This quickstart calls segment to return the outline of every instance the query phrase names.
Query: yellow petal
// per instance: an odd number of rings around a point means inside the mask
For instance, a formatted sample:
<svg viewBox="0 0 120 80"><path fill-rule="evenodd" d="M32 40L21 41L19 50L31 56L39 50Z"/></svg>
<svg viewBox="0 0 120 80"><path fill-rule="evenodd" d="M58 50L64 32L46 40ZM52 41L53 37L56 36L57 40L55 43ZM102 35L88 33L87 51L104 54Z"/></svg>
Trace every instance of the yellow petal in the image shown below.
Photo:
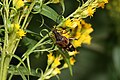
<svg viewBox="0 0 120 80"><path fill-rule="evenodd" d="M81 34L80 32L76 32L75 39L76 39L80 38Z"/></svg>
<svg viewBox="0 0 120 80"><path fill-rule="evenodd" d="M15 30L19 30L20 29L20 25L18 23L14 24L14 26Z"/></svg>
<svg viewBox="0 0 120 80"><path fill-rule="evenodd" d="M75 48L78 47L82 46L81 45L81 41L79 39L77 40L73 40L72 43Z"/></svg>
<svg viewBox="0 0 120 80"><path fill-rule="evenodd" d="M25 36L26 32L25 34L24 30L20 29L17 31L17 35L20 39L21 38L24 36Z"/></svg>
<svg viewBox="0 0 120 80"><path fill-rule="evenodd" d="M24 1L20 0L13 0L13 5L18 9L24 6Z"/></svg>
<svg viewBox="0 0 120 80"><path fill-rule="evenodd" d="M63 68L68 68L68 64L66 63L64 63Z"/></svg>
<svg viewBox="0 0 120 80"><path fill-rule="evenodd" d="M91 42L91 38L88 34L88 37L87 35L83 42L84 43L89 45Z"/></svg>
<svg viewBox="0 0 120 80"><path fill-rule="evenodd" d="M60 69L59 68L55 68L52 72L52 74L53 76L61 73Z"/></svg>
<svg viewBox="0 0 120 80"><path fill-rule="evenodd" d="M70 61L71 65L74 65L75 61L76 60L72 57L71 56Z"/></svg>
<svg viewBox="0 0 120 80"><path fill-rule="evenodd" d="M75 56L78 52L75 50L76 51L68 52L69 56L73 56L74 55Z"/></svg>
<svg viewBox="0 0 120 80"><path fill-rule="evenodd" d="M56 58L55 59L52 65L52 68L54 68L60 65L61 63L60 62L60 58L58 57Z"/></svg>
<svg viewBox="0 0 120 80"><path fill-rule="evenodd" d="M72 26L72 23L70 19L69 19L65 21L65 26L70 27Z"/></svg>
<svg viewBox="0 0 120 80"><path fill-rule="evenodd" d="M47 55L48 57L48 64L50 64L54 61L55 57L51 55L53 54L51 53Z"/></svg>

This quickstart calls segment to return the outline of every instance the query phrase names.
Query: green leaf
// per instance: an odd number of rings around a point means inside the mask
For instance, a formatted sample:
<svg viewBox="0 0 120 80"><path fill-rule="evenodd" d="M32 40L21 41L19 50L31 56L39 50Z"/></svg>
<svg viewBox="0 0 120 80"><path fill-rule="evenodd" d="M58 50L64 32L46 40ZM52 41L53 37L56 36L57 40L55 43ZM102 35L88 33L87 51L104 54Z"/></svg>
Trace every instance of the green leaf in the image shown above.
<svg viewBox="0 0 120 80"><path fill-rule="evenodd" d="M27 71L25 67L21 66L17 68L16 66L12 65L10 65L10 67L8 71L8 73L15 75L21 75L19 74L25 75L29 75L39 77L40 76L40 72L35 72L37 71L33 69L32 68L30 73L28 70ZM21 72L22 70L22 74Z"/></svg>
<svg viewBox="0 0 120 80"><path fill-rule="evenodd" d="M30 49L38 42L33 39L26 37L25 36L22 40L22 42L23 42L25 46L27 46L28 49Z"/></svg>
<svg viewBox="0 0 120 80"><path fill-rule="evenodd" d="M50 7L44 4L42 5L36 5L34 8L34 13L33 11L34 14L39 13L51 19L56 22L58 18L59 14L58 16L57 12Z"/></svg>
<svg viewBox="0 0 120 80"><path fill-rule="evenodd" d="M59 49L60 54L63 56L64 60L68 65L70 72L71 75L73 75L72 68L72 64L71 66L70 62L69 58L70 59L69 53L68 55L67 51L63 51L62 49Z"/></svg>
<svg viewBox="0 0 120 80"><path fill-rule="evenodd" d="M56 22L59 16L56 11L51 8L50 7L46 5L42 5L42 9L40 13L41 14L51 19Z"/></svg>

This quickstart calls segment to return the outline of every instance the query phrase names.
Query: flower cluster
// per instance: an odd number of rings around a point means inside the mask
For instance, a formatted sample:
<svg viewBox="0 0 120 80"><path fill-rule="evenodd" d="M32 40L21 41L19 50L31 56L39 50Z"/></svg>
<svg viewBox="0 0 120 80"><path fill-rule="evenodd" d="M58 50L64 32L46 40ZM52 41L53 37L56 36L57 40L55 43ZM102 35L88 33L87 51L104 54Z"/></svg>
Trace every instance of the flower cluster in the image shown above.
<svg viewBox="0 0 120 80"><path fill-rule="evenodd" d="M98 0L98 7L104 8L104 5L109 2L107 1L109 0Z"/></svg>
<svg viewBox="0 0 120 80"><path fill-rule="evenodd" d="M76 49L76 47L80 47L82 43L89 44L90 44L91 40L91 36L89 34L93 31L93 27L92 29L91 24L86 23L83 19L68 19L68 21L67 19L62 27L58 28L61 32L60 33L64 36L69 39L71 39L72 46L73 45Z"/></svg>
<svg viewBox="0 0 120 80"><path fill-rule="evenodd" d="M88 6L86 10L84 11L83 12L84 15L93 16L94 13L97 7L98 9L99 7L104 8L104 6L107 2L108 4L108 0L95 0L92 4Z"/></svg>
<svg viewBox="0 0 120 80"><path fill-rule="evenodd" d="M12 25L11 23L12 33L17 35L15 36L20 39L24 36L25 36L26 33L25 32L23 29L20 29L20 25L17 23L13 23Z"/></svg>
<svg viewBox="0 0 120 80"><path fill-rule="evenodd" d="M93 17L94 12L95 14L96 8L102 7L100 8L104 8L104 6L107 2L108 4L108 0L92 0L94 1L88 4L90 5L84 4L83 3L82 7L78 7L78 8L73 15L70 16L72 17L81 18L85 18L89 16L91 17L92 16Z"/></svg>
<svg viewBox="0 0 120 80"><path fill-rule="evenodd" d="M52 54L54 53L49 53L48 56L47 64L48 62L48 64L46 69L43 75L42 76L43 79L50 79L50 78L59 74L60 74L62 69L68 68L68 64L66 63L62 64L61 62L63 59L64 58L60 55L56 55L56 56ZM71 65L74 65L75 61L75 59L71 56L69 60ZM61 65L62 65L62 66L61 67Z"/></svg>
<svg viewBox="0 0 120 80"><path fill-rule="evenodd" d="M20 8L24 7L26 2L32 2L32 0L13 0L13 4L12 2L13 6L17 9L21 9Z"/></svg>
<svg viewBox="0 0 120 80"><path fill-rule="evenodd" d="M18 9L24 6L24 1L22 0L13 0L13 6L14 6Z"/></svg>

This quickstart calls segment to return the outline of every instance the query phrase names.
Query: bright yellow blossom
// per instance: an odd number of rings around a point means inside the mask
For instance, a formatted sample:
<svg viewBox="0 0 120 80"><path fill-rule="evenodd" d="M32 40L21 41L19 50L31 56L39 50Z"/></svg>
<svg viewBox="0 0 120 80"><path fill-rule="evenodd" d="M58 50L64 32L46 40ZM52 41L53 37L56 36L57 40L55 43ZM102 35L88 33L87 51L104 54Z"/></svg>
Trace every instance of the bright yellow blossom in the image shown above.
<svg viewBox="0 0 120 80"><path fill-rule="evenodd" d="M75 39L76 39L80 38L81 34L81 33L77 31L75 35Z"/></svg>
<svg viewBox="0 0 120 80"><path fill-rule="evenodd" d="M20 29L20 25L17 23L13 25L15 26L14 27L16 31Z"/></svg>
<svg viewBox="0 0 120 80"><path fill-rule="evenodd" d="M66 63L64 63L63 68L68 68L68 64Z"/></svg>
<svg viewBox="0 0 120 80"><path fill-rule="evenodd" d="M51 55L53 54L51 53L47 55L48 57L48 64L50 64L54 61L55 57Z"/></svg>
<svg viewBox="0 0 120 80"><path fill-rule="evenodd" d="M94 12L94 8L93 10L92 7L88 6L87 12L88 10L88 16L93 16Z"/></svg>
<svg viewBox="0 0 120 80"><path fill-rule="evenodd" d="M73 40L72 43L75 48L78 47L80 47L82 42L84 39L84 38L83 34L78 40ZM82 39L83 39L83 40L82 40Z"/></svg>
<svg viewBox="0 0 120 80"><path fill-rule="evenodd" d="M98 7L104 8L105 3L103 2L102 2L98 4Z"/></svg>
<svg viewBox="0 0 120 80"><path fill-rule="evenodd" d="M103 1L98 3L98 7L104 8L105 4L108 3L108 0L103 0Z"/></svg>
<svg viewBox="0 0 120 80"><path fill-rule="evenodd" d="M76 51L68 52L69 56L73 56L74 55L75 56L78 52L75 50Z"/></svg>
<svg viewBox="0 0 120 80"><path fill-rule="evenodd" d="M76 47L80 47L82 43L86 43L90 44L91 38L89 35L93 30L92 28L87 28L89 29L84 29L84 30L81 35L79 39L75 40L72 41L73 46L76 48ZM89 40L86 40L87 39Z"/></svg>
<svg viewBox="0 0 120 80"><path fill-rule="evenodd" d="M70 33L68 32L66 33L61 35L64 36L67 38L70 38Z"/></svg>
<svg viewBox="0 0 120 80"><path fill-rule="evenodd" d="M71 28L76 28L74 27L80 26L80 20L76 19L75 18L72 22Z"/></svg>
<svg viewBox="0 0 120 80"><path fill-rule="evenodd" d="M60 62L60 58L58 57L56 58L55 59L52 65L52 68L54 68L60 65L61 63Z"/></svg>
<svg viewBox="0 0 120 80"><path fill-rule="evenodd" d="M73 65L74 65L75 61L75 60L72 56L70 59L70 64Z"/></svg>
<svg viewBox="0 0 120 80"><path fill-rule="evenodd" d="M87 35L83 42L84 43L89 45L91 42L91 38L89 34L88 37Z"/></svg>
<svg viewBox="0 0 120 80"><path fill-rule="evenodd" d="M66 27L71 27L72 25L71 19L69 19L65 21L65 27L68 26Z"/></svg>
<svg viewBox="0 0 120 80"><path fill-rule="evenodd" d="M92 32L93 32L93 28L87 28L89 29L84 29L83 35L87 36L88 35Z"/></svg>
<svg viewBox="0 0 120 80"><path fill-rule="evenodd" d="M22 0L13 0L13 4L16 8L17 9L18 9L24 6L24 1Z"/></svg>
<svg viewBox="0 0 120 80"><path fill-rule="evenodd" d="M60 69L58 68L56 68L52 71L51 75L52 73L53 76L61 73Z"/></svg>
<svg viewBox="0 0 120 80"><path fill-rule="evenodd" d="M80 19L70 19L66 20L66 21L64 25L66 25L68 27L66 31L64 28L62 35L63 36L64 36L69 39L69 38L73 38L71 41L72 45L76 48L76 47L80 47L82 43L90 44L91 38L89 34L93 31L92 26L91 28L91 24L85 22L84 20ZM73 53L71 52L70 54L73 54L74 52ZM88 7L89 9L91 8L89 7ZM92 11L92 8L91 9Z"/></svg>
<svg viewBox="0 0 120 80"><path fill-rule="evenodd" d="M91 24L86 23L83 27L87 28L91 28Z"/></svg>
<svg viewBox="0 0 120 80"><path fill-rule="evenodd" d="M17 35L20 39L21 38L24 36L25 36L26 32L25 34L24 30L20 29L17 31Z"/></svg>
<svg viewBox="0 0 120 80"><path fill-rule="evenodd" d="M83 25L87 24L86 23L82 18L81 23Z"/></svg>

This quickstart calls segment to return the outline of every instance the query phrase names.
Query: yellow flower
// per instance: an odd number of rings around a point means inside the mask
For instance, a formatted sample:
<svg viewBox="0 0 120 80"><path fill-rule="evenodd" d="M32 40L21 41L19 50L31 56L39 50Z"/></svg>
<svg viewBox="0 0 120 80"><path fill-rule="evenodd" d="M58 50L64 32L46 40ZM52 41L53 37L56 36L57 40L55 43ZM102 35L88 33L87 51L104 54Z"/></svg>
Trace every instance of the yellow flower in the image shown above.
<svg viewBox="0 0 120 80"><path fill-rule="evenodd" d="M87 28L89 29L84 29L84 31L82 35L86 35L85 36L91 33L92 31L93 33L93 28Z"/></svg>
<svg viewBox="0 0 120 80"><path fill-rule="evenodd" d="M51 55L53 54L51 53L47 55L48 57L48 64L50 64L54 61L55 57Z"/></svg>
<svg viewBox="0 0 120 80"><path fill-rule="evenodd" d="M91 28L91 24L86 23L83 27L87 28Z"/></svg>
<svg viewBox="0 0 120 80"><path fill-rule="evenodd" d="M87 12L88 10L88 16L93 16L94 12L94 8L93 10L92 7L88 6Z"/></svg>
<svg viewBox="0 0 120 80"><path fill-rule="evenodd" d="M80 47L82 43L87 43L87 44L90 44L91 38L89 35L94 30L91 28L91 24L86 23L84 20L82 20L80 22L81 23L81 28L79 29L77 28L74 38L76 39L72 41L73 46L76 48L76 47ZM74 31L75 32L75 31ZM76 40L77 39L77 40Z"/></svg>
<svg viewBox="0 0 120 80"><path fill-rule="evenodd" d="M69 27L73 26L72 25L71 19L69 19L65 21L65 26Z"/></svg>
<svg viewBox="0 0 120 80"><path fill-rule="evenodd" d="M76 28L74 27L80 26L80 20L76 19L75 18L72 22L71 28Z"/></svg>
<svg viewBox="0 0 120 80"><path fill-rule="evenodd" d="M87 35L83 42L84 43L88 44L88 46L91 42L91 38L89 34L88 37Z"/></svg>
<svg viewBox="0 0 120 80"><path fill-rule="evenodd" d="M104 0L98 3L98 7L104 8L104 6L107 2L108 4L108 0Z"/></svg>
<svg viewBox="0 0 120 80"><path fill-rule="evenodd" d="M86 43L90 44L91 38L92 37L88 36L93 30L91 27L90 29L86 29L83 33L78 40L73 40L72 43L75 48L78 47L80 47L83 42Z"/></svg>
<svg viewBox="0 0 120 80"><path fill-rule="evenodd" d="M17 23L13 23L12 22L11 27L15 32L19 30L20 29L20 25Z"/></svg>
<svg viewBox="0 0 120 80"><path fill-rule="evenodd" d="M58 57L56 58L55 59L52 65L52 68L54 68L60 65L61 63L60 62L60 58Z"/></svg>
<svg viewBox="0 0 120 80"><path fill-rule="evenodd" d="M17 35L20 39L21 38L24 36L25 36L26 32L25 34L24 30L20 29L17 31Z"/></svg>
<svg viewBox="0 0 120 80"><path fill-rule="evenodd" d="M76 51L68 52L69 56L73 56L74 55L75 56L78 52L75 50Z"/></svg>
<svg viewBox="0 0 120 80"><path fill-rule="evenodd" d="M13 0L13 4L16 8L17 9L18 9L24 6L24 1L22 0Z"/></svg>
<svg viewBox="0 0 120 80"><path fill-rule="evenodd" d="M70 33L68 32L66 33L61 35L64 36L67 38L70 38Z"/></svg>
<svg viewBox="0 0 120 80"><path fill-rule="evenodd" d="M16 31L20 29L20 25L17 23L15 24L14 25L15 31Z"/></svg>
<svg viewBox="0 0 120 80"><path fill-rule="evenodd" d="M73 40L72 43L75 48L78 47L82 46L81 45L81 43L80 39L76 40Z"/></svg>
<svg viewBox="0 0 120 80"><path fill-rule="evenodd" d="M105 3L103 2L102 2L98 4L98 7L104 8Z"/></svg>
<svg viewBox="0 0 120 80"><path fill-rule="evenodd" d="M94 9L90 6L88 6L86 10L83 11L82 15L85 16L93 16L93 15L95 11L95 9Z"/></svg>
<svg viewBox="0 0 120 80"><path fill-rule="evenodd" d="M53 76L61 73L60 69L58 68L56 68L52 71L51 75L52 73Z"/></svg>
<svg viewBox="0 0 120 80"><path fill-rule="evenodd" d="M66 63L65 62L62 68L68 68L68 64Z"/></svg>
<svg viewBox="0 0 120 80"><path fill-rule="evenodd" d="M71 56L70 61L71 65L74 65L75 61L76 60L72 57Z"/></svg>
<svg viewBox="0 0 120 80"><path fill-rule="evenodd" d="M87 24L86 23L82 18L81 23L83 25Z"/></svg>
<svg viewBox="0 0 120 80"><path fill-rule="evenodd" d="M76 39L80 38L81 34L81 33L77 31L75 35L75 39Z"/></svg>

